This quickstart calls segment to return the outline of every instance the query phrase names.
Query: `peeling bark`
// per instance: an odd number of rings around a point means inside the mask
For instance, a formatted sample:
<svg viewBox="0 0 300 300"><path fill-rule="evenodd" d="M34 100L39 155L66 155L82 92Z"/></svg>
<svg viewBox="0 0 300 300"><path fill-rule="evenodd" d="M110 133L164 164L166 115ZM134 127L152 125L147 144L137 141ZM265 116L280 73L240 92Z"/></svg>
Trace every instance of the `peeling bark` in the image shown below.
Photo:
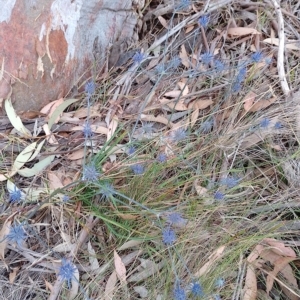
<svg viewBox="0 0 300 300"><path fill-rule="evenodd" d="M79 0L0 0L0 98L7 98L12 86L12 100L17 111L37 110L47 103L67 94L74 85L91 75L91 66L98 66L98 72L105 63L107 50L110 44L137 41L136 27L138 20L138 14L133 6L131 0L91 0L87 1Z"/></svg>

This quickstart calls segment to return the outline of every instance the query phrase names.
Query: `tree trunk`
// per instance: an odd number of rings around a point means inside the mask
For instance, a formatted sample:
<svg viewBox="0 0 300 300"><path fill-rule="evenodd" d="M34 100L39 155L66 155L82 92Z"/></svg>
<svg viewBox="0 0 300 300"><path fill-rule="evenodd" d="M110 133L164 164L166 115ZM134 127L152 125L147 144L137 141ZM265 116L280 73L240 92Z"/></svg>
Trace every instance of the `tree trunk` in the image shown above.
<svg viewBox="0 0 300 300"><path fill-rule="evenodd" d="M117 45L137 41L137 29L139 4L134 5L131 0L21 0L0 0L0 99L7 98L12 88L12 100L17 111L37 110L49 102L67 94L70 90L92 74L92 70L98 72L102 69L106 62L109 45ZM111 64L118 58L118 54L111 58ZM135 0L140 3L144 1Z"/></svg>

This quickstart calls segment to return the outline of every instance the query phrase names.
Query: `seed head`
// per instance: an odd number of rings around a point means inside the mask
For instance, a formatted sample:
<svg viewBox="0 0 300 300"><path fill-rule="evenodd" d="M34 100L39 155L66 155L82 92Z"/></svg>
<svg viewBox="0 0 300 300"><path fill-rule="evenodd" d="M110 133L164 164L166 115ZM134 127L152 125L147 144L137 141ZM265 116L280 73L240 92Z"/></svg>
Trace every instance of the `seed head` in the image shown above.
<svg viewBox="0 0 300 300"><path fill-rule="evenodd" d="M132 165L131 168L131 169L135 175L140 175L144 173L145 169L143 165L139 164L134 164L136 165Z"/></svg>
<svg viewBox="0 0 300 300"><path fill-rule="evenodd" d="M177 300L184 300L186 299L186 295L185 290L181 287L179 283L177 283L175 284L174 293L174 299Z"/></svg>
<svg viewBox="0 0 300 300"><path fill-rule="evenodd" d="M222 278L217 278L216 282L215 283L216 288L220 289L221 288L225 285L225 280Z"/></svg>
<svg viewBox="0 0 300 300"><path fill-rule="evenodd" d="M260 127L263 128L267 128L270 124L271 121L269 120L271 119L265 118L260 122Z"/></svg>
<svg viewBox="0 0 300 300"><path fill-rule="evenodd" d="M91 96L95 91L95 84L93 80L89 81L85 84L85 91L88 96Z"/></svg>
<svg viewBox="0 0 300 300"><path fill-rule="evenodd" d="M70 287L71 282L74 277L75 273L77 269L71 262L66 259L62 259L60 268L59 269L58 275L63 281L67 281L68 287L69 289Z"/></svg>
<svg viewBox="0 0 300 300"><path fill-rule="evenodd" d="M146 58L145 54L139 51L140 52L136 52L133 57L134 58L132 58L135 64L139 64Z"/></svg>
<svg viewBox="0 0 300 300"><path fill-rule="evenodd" d="M221 182L222 185L226 185L228 188L232 188L236 186L236 184L237 186L240 180L239 178L231 176L229 176L227 177L222 179Z"/></svg>
<svg viewBox="0 0 300 300"><path fill-rule="evenodd" d="M18 189L14 184L14 190L10 191L9 192L9 201L12 203L20 203L22 199L22 194L20 189Z"/></svg>
<svg viewBox="0 0 300 300"><path fill-rule="evenodd" d="M263 57L263 55L261 51L258 51L254 53L251 55L251 61L255 63L257 63L261 61Z"/></svg>
<svg viewBox="0 0 300 300"><path fill-rule="evenodd" d="M205 53L201 55L201 60L203 64L208 65L209 65L209 64L213 59L214 56L212 56L214 55L208 52Z"/></svg>
<svg viewBox="0 0 300 300"><path fill-rule="evenodd" d="M168 245L172 245L176 240L176 236L175 231L169 228L165 228L164 230L163 228L162 235L162 239L164 244Z"/></svg>
<svg viewBox="0 0 300 300"><path fill-rule="evenodd" d="M160 153L156 156L158 157L156 158L158 162L163 163L167 161L167 155L164 153Z"/></svg>
<svg viewBox="0 0 300 300"><path fill-rule="evenodd" d="M216 191L214 195L214 199L217 200L223 200L224 198L224 194L222 192L218 191Z"/></svg>
<svg viewBox="0 0 300 300"><path fill-rule="evenodd" d="M21 247L27 236L27 235L24 229L24 225L22 224L18 224L20 225L13 225L10 229L9 234L8 232L7 238L11 243L16 244Z"/></svg>
<svg viewBox="0 0 300 300"><path fill-rule="evenodd" d="M108 200L113 196L114 196L116 192L112 185L111 184L106 182L101 188L99 192L102 196L101 195L101 200Z"/></svg>
<svg viewBox="0 0 300 300"><path fill-rule="evenodd" d="M185 128L179 128L176 130L171 132L171 138L174 143L177 143L183 140L187 137L187 132L183 129Z"/></svg>
<svg viewBox="0 0 300 300"><path fill-rule="evenodd" d="M93 182L97 181L99 176L100 176L100 172L98 172L95 165L93 164L88 165L84 166L83 171L82 180L85 181L89 182Z"/></svg>
<svg viewBox="0 0 300 300"><path fill-rule="evenodd" d="M200 284L201 283L195 282L194 281L191 285L191 292L193 296L198 297L203 297L204 295L203 289L202 288Z"/></svg>
<svg viewBox="0 0 300 300"><path fill-rule="evenodd" d="M86 120L83 126L83 131L82 129L85 138L91 138L89 137L93 136L93 132L90 124L89 121Z"/></svg>
<svg viewBox="0 0 300 300"><path fill-rule="evenodd" d="M208 25L210 20L209 16L205 15L204 15L200 17L198 21L199 25L203 27L204 28L206 28Z"/></svg>
<svg viewBox="0 0 300 300"><path fill-rule="evenodd" d="M167 220L170 225L176 225L180 226L181 225L185 225L186 223L186 219L182 218L182 215L179 213L174 212L174 213L169 214Z"/></svg>
<svg viewBox="0 0 300 300"><path fill-rule="evenodd" d="M283 128L283 127L282 123L278 121L279 122L276 122L274 126L276 128L274 129L279 129Z"/></svg>
<svg viewBox="0 0 300 300"><path fill-rule="evenodd" d="M219 60L215 60L214 65L217 72L223 72L225 69L225 65Z"/></svg>

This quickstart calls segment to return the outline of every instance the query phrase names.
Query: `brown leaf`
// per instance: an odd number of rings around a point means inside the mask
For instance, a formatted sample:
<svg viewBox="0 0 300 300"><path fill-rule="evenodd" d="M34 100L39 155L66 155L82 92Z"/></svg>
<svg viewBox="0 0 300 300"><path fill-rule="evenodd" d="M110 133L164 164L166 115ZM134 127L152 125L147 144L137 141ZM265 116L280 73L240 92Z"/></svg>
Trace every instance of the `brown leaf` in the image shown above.
<svg viewBox="0 0 300 300"><path fill-rule="evenodd" d="M114 263L116 271L118 277L121 282L126 284L126 268L121 258L115 250L114 251Z"/></svg>
<svg viewBox="0 0 300 300"><path fill-rule="evenodd" d="M165 98L163 98L159 100L161 103L167 106L171 109L174 109L178 111L185 111L189 108L185 105L184 100L180 100L180 99L175 101L171 101Z"/></svg>
<svg viewBox="0 0 300 300"><path fill-rule="evenodd" d="M283 275L288 281L292 286L299 289L299 287L292 268L290 265L286 265L281 271L281 272ZM278 282L280 285L284 293L289 298L287 299L295 300L299 300L299 296L296 296L295 293L291 292L291 290L279 282Z"/></svg>
<svg viewBox="0 0 300 300"><path fill-rule="evenodd" d="M111 121L108 127L107 137L107 141L109 141L113 136L118 126L118 117L116 116L114 116Z"/></svg>
<svg viewBox="0 0 300 300"><path fill-rule="evenodd" d="M172 98L177 98L181 96L182 96L182 91L180 90L175 90L167 92L164 94L164 96Z"/></svg>
<svg viewBox="0 0 300 300"><path fill-rule="evenodd" d="M277 100L277 97L273 97L270 99L262 99L260 100L254 104L253 105L248 111L251 112L256 112L263 109L268 107L269 106Z"/></svg>
<svg viewBox="0 0 300 300"><path fill-rule="evenodd" d="M193 127L197 121L199 116L199 109L195 109L191 115L190 118L190 125L192 129Z"/></svg>
<svg viewBox="0 0 300 300"><path fill-rule="evenodd" d="M18 267L12 268L13 271L9 274L9 281L12 285L14 283L15 279L20 268Z"/></svg>
<svg viewBox="0 0 300 300"><path fill-rule="evenodd" d="M179 81L177 84L182 92L182 96L184 96L188 95L189 91L188 85L184 82L183 81Z"/></svg>
<svg viewBox="0 0 300 300"><path fill-rule="evenodd" d="M7 239L6 237L9 233L11 225L11 220L9 220L7 219L4 223L2 228L0 232L0 259L4 260L4 254L7 244Z"/></svg>
<svg viewBox="0 0 300 300"><path fill-rule="evenodd" d="M207 272L209 271L209 270L217 260L221 258L226 247L227 246L221 246L210 255L207 262L202 266L200 270L196 272L194 276L197 277L199 277L203 275Z"/></svg>
<svg viewBox="0 0 300 300"><path fill-rule="evenodd" d="M49 181L49 185L50 189L53 189L54 190L58 188L62 188L63 186L62 182L61 181L57 175L52 172L48 172L47 174Z"/></svg>
<svg viewBox="0 0 300 300"><path fill-rule="evenodd" d="M279 272L283 269L292 261L296 259L297 258L287 257L281 257L275 261L274 264L274 269L268 275L266 281L266 290L268 294L271 290L273 286L275 277L277 276L278 272Z"/></svg>
<svg viewBox="0 0 300 300"><path fill-rule="evenodd" d="M266 238L262 241L270 245L272 248L271 250L277 254L283 256L288 256L294 258L298 257L297 256L294 250L290 247L286 247L283 242L280 242L272 238Z"/></svg>
<svg viewBox="0 0 300 300"><path fill-rule="evenodd" d="M58 106L60 106L64 101L63 97L62 99L61 97L60 99L53 101L42 108L40 112L48 116L49 119ZM59 115L55 121L56 124L59 120Z"/></svg>
<svg viewBox="0 0 300 300"><path fill-rule="evenodd" d="M244 108L246 112L250 111L250 110L253 106L255 99L257 96L257 94L252 91L250 91L245 97L243 101L244 101Z"/></svg>
<svg viewBox="0 0 300 300"><path fill-rule="evenodd" d="M158 19L164 28L169 29L169 27L166 20L161 16L158 16Z"/></svg>
<svg viewBox="0 0 300 300"><path fill-rule="evenodd" d="M255 271L254 267L252 265L248 265L247 270L245 281L245 284L243 290L243 300L256 300L257 298L257 283Z"/></svg>
<svg viewBox="0 0 300 300"><path fill-rule="evenodd" d="M181 50L179 54L179 56L181 59L182 64L187 68L191 67L190 66L190 64L188 56L184 45L181 45Z"/></svg>
<svg viewBox="0 0 300 300"><path fill-rule="evenodd" d="M298 51L300 50L299 41L297 40L285 40L285 48ZM263 41L263 42L269 44L278 46L279 44L279 38L268 38L264 40Z"/></svg>
<svg viewBox="0 0 300 300"><path fill-rule="evenodd" d="M113 299L114 291L117 281L117 274L114 270L108 279L105 288L105 294L104 299L107 300L111 300Z"/></svg>
<svg viewBox="0 0 300 300"><path fill-rule="evenodd" d="M194 29L194 25L191 25L187 27L185 33L188 33Z"/></svg>
<svg viewBox="0 0 300 300"><path fill-rule="evenodd" d="M191 106L195 109L204 109L208 107L213 104L213 101L210 99L199 99L201 100L197 100L189 104L189 109L190 107L191 109L190 105Z"/></svg>
<svg viewBox="0 0 300 300"><path fill-rule="evenodd" d="M70 154L68 154L67 158L70 160L77 160L83 158L85 153L84 148L80 149L79 149L75 151Z"/></svg>
<svg viewBox="0 0 300 300"><path fill-rule="evenodd" d="M253 28L241 27L232 27L234 28L230 28L227 30L227 34L229 35L242 36L252 34L261 34L261 33L257 31L257 30Z"/></svg>
<svg viewBox="0 0 300 300"><path fill-rule="evenodd" d="M143 121L156 122L171 126L173 125L168 119L161 115L156 116L152 115L149 115L141 114L141 118Z"/></svg>

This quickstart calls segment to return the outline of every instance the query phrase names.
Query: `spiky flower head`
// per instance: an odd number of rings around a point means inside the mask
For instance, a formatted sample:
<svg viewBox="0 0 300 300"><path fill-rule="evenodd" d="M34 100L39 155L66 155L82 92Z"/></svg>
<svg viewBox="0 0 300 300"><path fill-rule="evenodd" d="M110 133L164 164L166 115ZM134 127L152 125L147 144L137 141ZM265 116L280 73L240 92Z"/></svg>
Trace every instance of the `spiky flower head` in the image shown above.
<svg viewBox="0 0 300 300"><path fill-rule="evenodd" d="M201 58L202 63L206 65L209 65L213 59L214 55L209 52L207 52L205 53L200 56Z"/></svg>
<svg viewBox="0 0 300 300"><path fill-rule="evenodd" d="M75 275L75 273L77 269L74 265L73 263L66 259L62 259L60 268L59 269L58 275L61 279L63 281L67 281L68 287L69 289L70 287L71 282Z"/></svg>
<svg viewBox="0 0 300 300"><path fill-rule="evenodd" d="M10 191L9 192L9 201L12 203L20 203L22 199L22 194L20 189L18 189L14 184L14 189Z"/></svg>
<svg viewBox="0 0 300 300"><path fill-rule="evenodd" d="M225 195L221 192L220 191L216 191L214 195L214 199L217 200L223 200Z"/></svg>
<svg viewBox="0 0 300 300"><path fill-rule="evenodd" d="M177 143L183 140L187 137L187 133L185 129L183 128L180 128L176 129L177 130L171 132L171 140L175 143Z"/></svg>
<svg viewBox="0 0 300 300"><path fill-rule="evenodd" d="M199 25L203 27L204 28L206 28L208 25L210 20L209 16L205 15L204 15L200 17L198 21Z"/></svg>
<svg viewBox="0 0 300 300"><path fill-rule="evenodd" d="M93 80L88 81L85 85L85 91L88 96L91 96L95 91L95 84Z"/></svg>
<svg viewBox="0 0 300 300"><path fill-rule="evenodd" d="M172 245L176 240L176 236L175 231L169 228L164 228L162 232L162 239L164 244L168 245Z"/></svg>
<svg viewBox="0 0 300 300"><path fill-rule="evenodd" d="M167 161L167 155L164 153L159 153L156 158L158 162L163 163Z"/></svg>
<svg viewBox="0 0 300 300"><path fill-rule="evenodd" d="M203 297L204 295L203 289L200 284L200 283L193 281L195 282L192 282L190 290L193 296L198 297Z"/></svg>
<svg viewBox="0 0 300 300"><path fill-rule="evenodd" d="M99 193L99 194L103 195L101 197L101 200L108 200L116 194L116 192L114 188L110 183L106 182L103 186L101 186Z"/></svg>
<svg viewBox="0 0 300 300"><path fill-rule="evenodd" d="M263 55L261 51L258 51L254 53L251 55L251 61L256 63L260 62L263 58Z"/></svg>
<svg viewBox="0 0 300 300"><path fill-rule="evenodd" d="M271 119L265 118L261 120L260 125L261 128L267 128L269 126L271 121L269 120Z"/></svg>
<svg viewBox="0 0 300 300"><path fill-rule="evenodd" d="M227 186L228 188L232 188L239 184L240 179L234 176L229 176L225 178L224 177L221 181L221 184Z"/></svg>
<svg viewBox="0 0 300 300"><path fill-rule="evenodd" d="M139 64L146 58L146 55L140 51L138 52L136 52L132 58L134 62L134 63Z"/></svg>
<svg viewBox="0 0 300 300"><path fill-rule="evenodd" d="M10 230L7 236L6 236L9 241L14 244L16 244L20 247L21 247L27 236L27 235L24 229L24 225L22 224L18 224L20 225L15 225L11 226Z"/></svg>
<svg viewBox="0 0 300 300"><path fill-rule="evenodd" d="M82 129L85 138L89 138L93 136L93 132L90 124L88 120L86 120L83 126L83 131Z"/></svg>
<svg viewBox="0 0 300 300"><path fill-rule="evenodd" d="M219 277L219 279L218 277L215 283L216 288L220 289L221 288L225 285L225 280L223 278Z"/></svg>
<svg viewBox="0 0 300 300"><path fill-rule="evenodd" d="M143 165L141 164L134 164L136 165L132 165L131 168L131 169L135 175L140 175L144 173L145 169Z"/></svg>
<svg viewBox="0 0 300 300"><path fill-rule="evenodd" d="M63 195L62 200L63 203L66 203L70 201L70 197L67 195Z"/></svg>
<svg viewBox="0 0 300 300"><path fill-rule="evenodd" d="M179 213L175 212L168 214L167 220L170 225L178 225L176 226L185 225L186 223L186 219L182 218L182 215Z"/></svg>
<svg viewBox="0 0 300 300"><path fill-rule="evenodd" d="M173 290L174 295L174 299L177 300L184 300L186 299L186 295L185 290L181 287L179 283L177 282L175 285L174 292Z"/></svg>
<svg viewBox="0 0 300 300"><path fill-rule="evenodd" d="M82 180L85 181L89 182L93 182L97 181L100 174L96 168L95 164L94 163L89 165L84 166L83 171Z"/></svg>
<svg viewBox="0 0 300 300"><path fill-rule="evenodd" d="M279 122L276 122L274 126L276 128L274 129L279 129L283 128L283 127L282 123L278 121Z"/></svg>
<svg viewBox="0 0 300 300"><path fill-rule="evenodd" d="M219 60L215 60L214 65L217 72L223 72L225 70L225 66L224 63Z"/></svg>

